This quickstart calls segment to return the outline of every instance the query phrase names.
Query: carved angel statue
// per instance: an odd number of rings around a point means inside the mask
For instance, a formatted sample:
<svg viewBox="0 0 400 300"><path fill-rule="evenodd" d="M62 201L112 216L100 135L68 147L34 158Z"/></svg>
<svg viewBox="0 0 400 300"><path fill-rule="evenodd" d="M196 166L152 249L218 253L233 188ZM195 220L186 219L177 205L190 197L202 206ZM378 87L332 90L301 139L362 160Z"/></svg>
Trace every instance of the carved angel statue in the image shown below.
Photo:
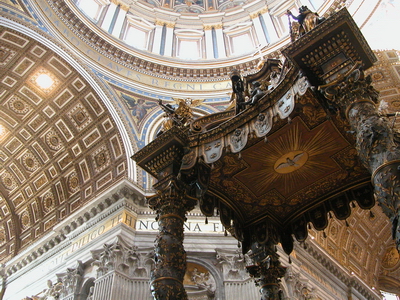
<svg viewBox="0 0 400 300"><path fill-rule="evenodd" d="M168 104L163 104L161 99L159 99L159 104L161 108L165 113L165 119L163 123L163 129L161 133L172 128L174 126L185 127L189 125L193 120L193 114L192 107L200 105L204 100L193 100L189 98L185 99L176 98L175 101L179 106L175 109L171 104L167 103Z"/></svg>
<svg viewBox="0 0 400 300"><path fill-rule="evenodd" d="M201 272L196 268L194 268L191 274L191 279L194 284L198 287L206 290L208 295L208 299L214 299L215 293L215 281L212 276L210 276L209 272L203 273L205 272Z"/></svg>
<svg viewBox="0 0 400 300"><path fill-rule="evenodd" d="M89 292L89 294L87 300L93 300L94 288L94 286L91 286Z"/></svg>

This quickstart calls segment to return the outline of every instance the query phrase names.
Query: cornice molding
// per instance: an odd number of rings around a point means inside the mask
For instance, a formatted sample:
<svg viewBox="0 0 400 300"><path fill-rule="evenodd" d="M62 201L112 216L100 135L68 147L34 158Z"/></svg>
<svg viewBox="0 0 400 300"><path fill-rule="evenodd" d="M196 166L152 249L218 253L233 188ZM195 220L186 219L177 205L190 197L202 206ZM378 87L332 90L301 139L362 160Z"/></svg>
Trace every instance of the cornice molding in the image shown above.
<svg viewBox="0 0 400 300"><path fill-rule="evenodd" d="M122 45L118 40L103 36L100 31L90 28L81 20L81 16L77 15L77 11L72 9L65 1L57 0L48 4L53 9L55 13L69 29L85 43L94 49L100 54L120 64L133 70L159 78L170 80L176 79L175 74L185 74L189 75L180 79L183 81L200 82L220 81L227 80L230 72L232 68L240 69L243 74L251 73L256 68L259 58L257 57L247 57L223 60L212 62L205 61L200 63L196 61L196 68L191 68L191 62L179 61L163 57L157 58L154 54L148 53L147 54L137 53L131 49L127 49L126 45ZM155 24L174 28L176 23L159 20ZM280 56L280 50L274 50L264 56L266 58L275 58ZM222 24L211 26L217 29L222 28ZM173 75L169 70L174 69ZM229 60L229 64L225 63Z"/></svg>
<svg viewBox="0 0 400 300"><path fill-rule="evenodd" d="M44 238L27 248L15 257L6 263L5 268L5 274L10 282L16 279L20 271L27 272L61 251L71 245L72 241L78 236L122 208L126 208L132 212L139 213L138 204L140 196L136 190L132 188L128 182L123 182L105 195L99 197L84 208L80 210L61 223L54 227L54 230Z"/></svg>

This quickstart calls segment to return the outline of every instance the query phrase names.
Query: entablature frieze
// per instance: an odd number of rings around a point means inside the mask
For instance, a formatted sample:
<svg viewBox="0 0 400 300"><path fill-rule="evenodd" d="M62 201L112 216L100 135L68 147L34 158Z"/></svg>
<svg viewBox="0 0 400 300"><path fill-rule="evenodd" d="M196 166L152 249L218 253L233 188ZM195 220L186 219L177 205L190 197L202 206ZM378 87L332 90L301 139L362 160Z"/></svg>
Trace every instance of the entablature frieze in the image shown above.
<svg viewBox="0 0 400 300"><path fill-rule="evenodd" d="M93 201L85 208L72 215L61 223L54 227L53 232L41 240L26 249L8 262L5 267L5 273L10 281L16 280L21 272L27 272L50 258L58 255L65 258L120 223L124 223L128 226L135 228L137 215L140 211L140 196L136 190L131 187L128 182L122 182L114 188L114 192L110 191L110 193Z"/></svg>

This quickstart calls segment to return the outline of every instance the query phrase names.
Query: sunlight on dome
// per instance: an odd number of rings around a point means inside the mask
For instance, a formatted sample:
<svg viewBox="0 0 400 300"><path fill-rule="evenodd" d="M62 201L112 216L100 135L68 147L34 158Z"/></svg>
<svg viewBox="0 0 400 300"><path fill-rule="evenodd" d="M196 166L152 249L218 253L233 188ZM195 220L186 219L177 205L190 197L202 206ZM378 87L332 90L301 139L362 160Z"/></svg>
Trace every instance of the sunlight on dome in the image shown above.
<svg viewBox="0 0 400 300"><path fill-rule="evenodd" d="M49 88L53 85L54 81L48 74L41 74L36 78L36 82L40 88L44 89L48 89Z"/></svg>
<svg viewBox="0 0 400 300"><path fill-rule="evenodd" d="M7 132L6 128L1 124L0 125L0 141L6 136Z"/></svg>
<svg viewBox="0 0 400 300"><path fill-rule="evenodd" d="M90 18L94 19L95 20L97 19L100 13L102 6L103 5L101 5L95 1L91 0L82 0L77 2L78 7Z"/></svg>
<svg viewBox="0 0 400 300"><path fill-rule="evenodd" d="M400 298L394 294L385 292L383 291L381 291L381 292L383 296L383 300L397 300Z"/></svg>
<svg viewBox="0 0 400 300"><path fill-rule="evenodd" d="M400 49L400 40L397 38L392 38L397 36L400 23L400 18L398 18L400 11L400 4L393 0L383 0L379 5L373 17L368 20L361 28L363 34L367 40L369 44L372 49Z"/></svg>

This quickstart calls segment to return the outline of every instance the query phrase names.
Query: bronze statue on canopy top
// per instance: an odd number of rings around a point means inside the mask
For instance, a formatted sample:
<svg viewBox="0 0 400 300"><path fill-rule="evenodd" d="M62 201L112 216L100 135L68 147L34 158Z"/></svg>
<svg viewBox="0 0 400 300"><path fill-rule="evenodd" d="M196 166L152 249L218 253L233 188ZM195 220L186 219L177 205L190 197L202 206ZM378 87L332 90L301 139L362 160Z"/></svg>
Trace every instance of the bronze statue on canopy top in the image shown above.
<svg viewBox="0 0 400 300"><path fill-rule="evenodd" d="M252 82L252 88L250 98L249 100L244 103L247 105L254 105L262 98L266 95L266 91L263 90L262 82L261 84L259 81L256 81ZM268 89L268 87L265 88Z"/></svg>
<svg viewBox="0 0 400 300"><path fill-rule="evenodd" d="M170 129L174 126L182 127L187 127L193 119L193 113L191 107L186 103L185 99L178 99L178 108L175 109L171 104L163 104L160 98L158 103L162 110L166 113L164 117L167 118L163 122L162 127L163 127L159 135L165 131Z"/></svg>
<svg viewBox="0 0 400 300"><path fill-rule="evenodd" d="M325 19L320 17L316 12L312 12L307 6L301 6L299 9L299 16L294 16L290 10L287 10L287 15L298 21L293 23L289 21L291 39L293 41L313 29Z"/></svg>

